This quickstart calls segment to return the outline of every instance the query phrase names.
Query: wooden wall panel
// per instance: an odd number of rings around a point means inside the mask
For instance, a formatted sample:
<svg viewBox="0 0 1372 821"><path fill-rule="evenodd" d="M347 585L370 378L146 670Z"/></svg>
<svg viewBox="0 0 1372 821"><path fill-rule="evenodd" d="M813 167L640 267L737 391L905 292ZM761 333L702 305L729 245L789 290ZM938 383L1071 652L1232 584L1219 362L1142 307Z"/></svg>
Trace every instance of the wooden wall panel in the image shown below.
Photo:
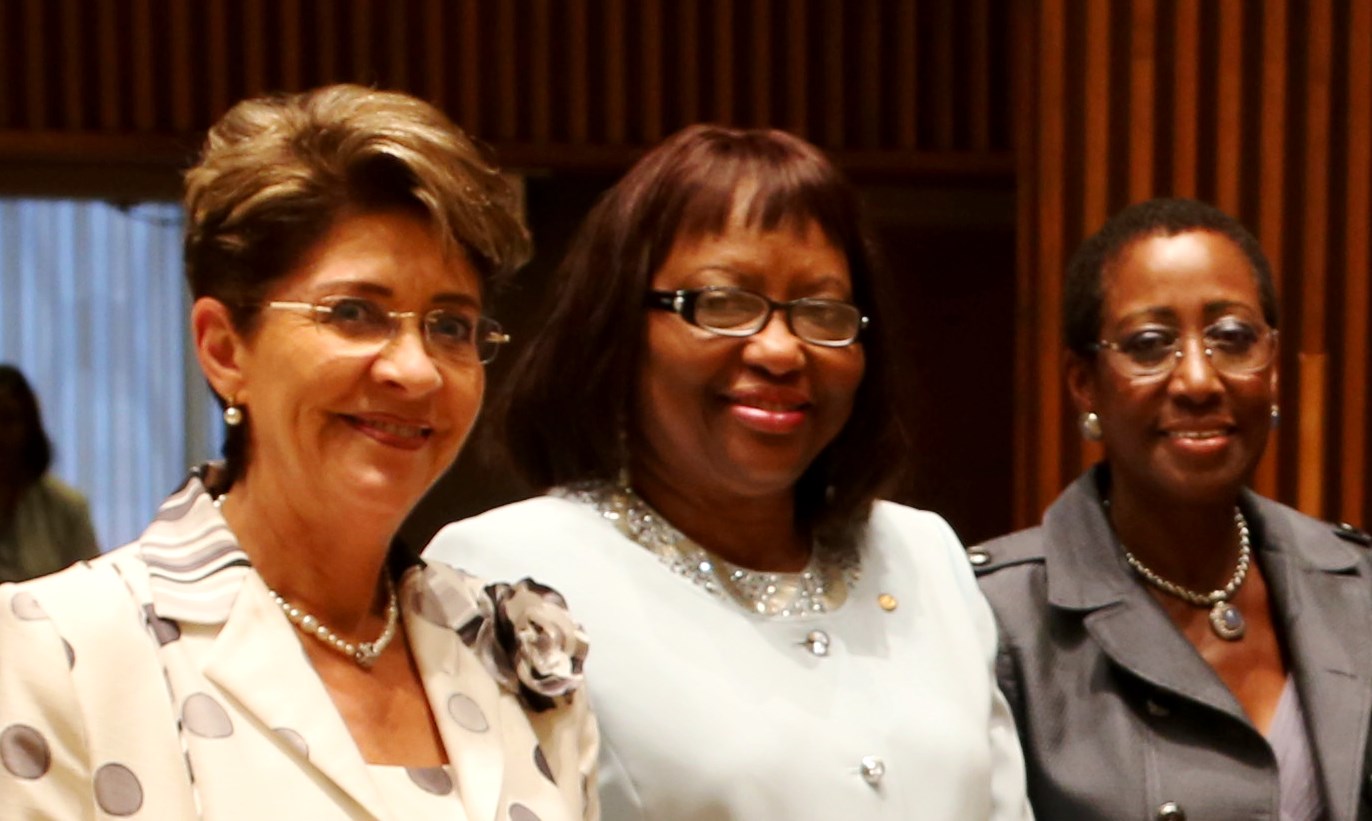
<svg viewBox="0 0 1372 821"><path fill-rule="evenodd" d="M1281 420L1255 482L1258 489L1317 516L1372 523L1365 473L1368 465L1369 266L1372 262L1372 10L1359 0L1037 0L1017 31L1019 70L1036 91L1021 101L1016 143L1028 156L1019 161L1020 226L1018 287L1021 325L1016 385L1038 387L1020 396L1014 512L1019 525L1030 524L1093 455L1082 446L1062 385L1059 290L1065 261L1081 239L1127 203L1162 195L1199 196L1235 215L1255 232L1275 267L1281 312Z"/></svg>
<svg viewBox="0 0 1372 821"><path fill-rule="evenodd" d="M1344 359L1341 380L1343 398L1340 429L1342 442L1340 462L1344 463L1338 512L1342 519L1368 521L1364 514L1368 496L1367 469L1368 429L1361 421L1368 418L1367 379L1372 338L1369 333L1369 303L1372 299L1369 277L1372 256L1369 252L1369 216L1372 212L1372 93L1372 3L1353 3L1347 27L1348 56L1347 113L1347 191L1344 208L1349 217L1345 232L1345 281L1342 322Z"/></svg>
<svg viewBox="0 0 1372 821"><path fill-rule="evenodd" d="M786 127L837 153L841 162L864 171L992 176L1006 181L1011 173L1010 62L1002 53L1013 10L1009 0L410 0L0 0L0 163L73 160L63 146L110 137L104 157L133 145L131 162L181 165L206 127L237 99L266 90L296 90L341 80L404 89L436 102L516 166L554 168L620 168L662 137L698 120Z"/></svg>

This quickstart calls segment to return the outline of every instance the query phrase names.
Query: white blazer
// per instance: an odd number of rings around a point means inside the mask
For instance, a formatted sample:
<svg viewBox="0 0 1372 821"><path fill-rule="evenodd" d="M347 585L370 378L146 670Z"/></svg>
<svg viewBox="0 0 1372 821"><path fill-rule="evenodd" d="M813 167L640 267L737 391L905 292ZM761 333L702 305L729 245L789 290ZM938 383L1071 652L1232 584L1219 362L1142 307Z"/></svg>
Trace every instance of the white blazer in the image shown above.
<svg viewBox="0 0 1372 821"><path fill-rule="evenodd" d="M194 477L167 501L140 539L89 563L28 583L0 588L0 819L84 819L384 819L397 817L376 784L322 682L302 651L302 638L273 601L199 480ZM583 693L577 692L553 708L536 713L494 680L477 651L464 640L491 611L480 582L448 567L415 565L402 576L398 590L403 622L455 779L447 819L592 819L598 814L593 791L597 734ZM415 783L442 788L444 775L411 771Z"/></svg>
<svg viewBox="0 0 1372 821"><path fill-rule="evenodd" d="M924 819L939 821L1029 818L1022 759L1013 722L993 676L997 637L990 611L974 582L960 542L937 515L887 503L876 504L861 549L861 575L845 603L833 612L792 621L758 617L680 577L585 503L547 496L504 507L444 528L425 555L497 575L535 574L560 589L595 644L586 672L602 735L600 776L603 816L609 821L728 821L732 819ZM806 636L816 629L829 635L828 655L819 656L807 649ZM895 597L895 610L879 606L882 593Z"/></svg>

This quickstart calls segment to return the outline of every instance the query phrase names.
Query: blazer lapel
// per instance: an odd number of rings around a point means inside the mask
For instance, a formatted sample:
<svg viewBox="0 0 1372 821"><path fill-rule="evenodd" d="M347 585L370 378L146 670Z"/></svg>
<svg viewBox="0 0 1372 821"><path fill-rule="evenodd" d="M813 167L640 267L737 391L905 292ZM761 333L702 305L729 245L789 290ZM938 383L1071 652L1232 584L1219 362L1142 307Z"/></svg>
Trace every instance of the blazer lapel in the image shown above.
<svg viewBox="0 0 1372 821"><path fill-rule="evenodd" d="M1365 641L1372 623L1372 596L1368 578L1357 571L1362 564L1355 548L1341 542L1324 528L1302 528L1300 534L1294 530L1284 509L1253 496L1248 501L1258 512L1260 560L1279 613L1292 668L1332 820L1357 819L1366 765L1369 717L1372 712L1372 657Z"/></svg>
<svg viewBox="0 0 1372 821"><path fill-rule="evenodd" d="M1122 550L1104 514L1096 484L1096 471L1091 471L1074 482L1044 515L1049 604L1082 613L1085 628L1113 663L1151 685L1180 698L1199 703L1248 724L1247 716L1231 692L1173 625L1164 611L1135 578L1122 557Z"/></svg>
<svg viewBox="0 0 1372 821"><path fill-rule="evenodd" d="M252 719L292 740L286 747L302 768L315 769L374 817L385 817L386 813L355 744L322 683L306 659L294 628L272 601L206 489L201 469L165 501L140 539L140 556L147 568L148 590L152 603L155 631L165 631L169 642L178 634L176 623L191 623L215 627L219 630L207 652L199 659L175 651L176 642L166 648L175 658L167 670L184 691L202 677L216 685Z"/></svg>
<svg viewBox="0 0 1372 821"><path fill-rule="evenodd" d="M460 574L445 566L431 564L416 567L402 578L402 598L405 629L442 739L457 778L459 792L469 819L496 819L504 789L504 740L500 709L506 697L479 658L464 642L463 635L472 635L482 619L487 617Z"/></svg>
<svg viewBox="0 0 1372 821"><path fill-rule="evenodd" d="M315 769L375 818L384 818L389 814L367 771L366 765L321 680L307 661L294 628L271 600L259 577L249 573L224 625L205 660L204 676L240 705L241 709L260 724L297 741L287 745L302 767Z"/></svg>

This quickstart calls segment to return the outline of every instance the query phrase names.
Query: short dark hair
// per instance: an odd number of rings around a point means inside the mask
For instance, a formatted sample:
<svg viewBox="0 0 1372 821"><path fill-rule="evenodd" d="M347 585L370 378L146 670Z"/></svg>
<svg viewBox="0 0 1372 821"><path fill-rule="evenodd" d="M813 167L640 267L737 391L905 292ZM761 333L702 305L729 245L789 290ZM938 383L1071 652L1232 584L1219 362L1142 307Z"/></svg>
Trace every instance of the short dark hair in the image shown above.
<svg viewBox="0 0 1372 821"><path fill-rule="evenodd" d="M1248 259L1258 290L1264 321L1274 329L1278 323L1277 301L1270 265L1257 240L1239 221L1211 205L1191 199L1157 198L1128 206L1109 219L1097 232L1086 239L1075 252L1068 265L1063 295L1064 342L1069 350L1089 359L1093 354L1093 346L1100 338L1102 321L1103 281L1106 271L1132 243L1153 236L1169 237L1190 231L1210 231L1230 239Z"/></svg>
<svg viewBox="0 0 1372 821"><path fill-rule="evenodd" d="M26 486L42 477L50 467L52 459L52 445L43 425L37 397L25 376L16 366L9 364L0 364L0 396L7 396L16 403L22 428L25 432L18 465L20 485Z"/></svg>
<svg viewBox="0 0 1372 821"><path fill-rule="evenodd" d="M626 432L646 336L644 293L676 242L724 232L743 186L750 187L745 223L767 231L814 222L849 261L854 303L873 321L862 338L867 366L847 424L804 473L797 486L797 516L813 528L843 527L865 516L872 502L893 483L905 465L906 443L894 397L892 346L885 314L885 272L878 259L854 188L821 151L798 137L777 130L695 125L678 132L643 157L590 211L556 273L556 284L537 335L514 365L511 380L493 398L491 410L496 433L520 474L540 489L591 479L614 480L624 457L620 434Z"/></svg>
<svg viewBox="0 0 1372 821"><path fill-rule="evenodd" d="M353 213L399 209L411 211L430 223L444 244L463 249L481 276L484 289L528 260L532 248L515 191L479 144L474 142L434 106L409 95L342 83L300 93L253 98L237 103L210 129L201 158L185 175L184 264L192 298L213 297L226 305L239 331L252 332L263 296L278 279L290 272L339 219ZM226 430L224 451L230 483L246 462L247 420Z"/></svg>

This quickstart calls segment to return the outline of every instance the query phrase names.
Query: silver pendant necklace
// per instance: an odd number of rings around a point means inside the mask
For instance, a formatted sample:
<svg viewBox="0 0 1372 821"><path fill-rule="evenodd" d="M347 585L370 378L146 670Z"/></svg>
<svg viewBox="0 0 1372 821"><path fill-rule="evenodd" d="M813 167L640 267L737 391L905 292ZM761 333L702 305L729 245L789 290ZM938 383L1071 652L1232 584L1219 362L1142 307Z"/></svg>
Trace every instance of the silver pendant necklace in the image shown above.
<svg viewBox="0 0 1372 821"><path fill-rule="evenodd" d="M1234 510L1234 520L1239 542L1239 554L1236 568L1224 587L1205 593L1194 591L1163 578L1143 563L1122 545L1126 561L1145 581L1164 592L1197 606L1210 608L1208 616L1212 631L1220 638L1227 641L1236 641L1244 636L1246 628L1246 622L1240 610L1231 600L1246 578L1251 562L1251 544L1248 525L1240 509L1236 506ZM1108 511L1108 499L1104 505Z"/></svg>

